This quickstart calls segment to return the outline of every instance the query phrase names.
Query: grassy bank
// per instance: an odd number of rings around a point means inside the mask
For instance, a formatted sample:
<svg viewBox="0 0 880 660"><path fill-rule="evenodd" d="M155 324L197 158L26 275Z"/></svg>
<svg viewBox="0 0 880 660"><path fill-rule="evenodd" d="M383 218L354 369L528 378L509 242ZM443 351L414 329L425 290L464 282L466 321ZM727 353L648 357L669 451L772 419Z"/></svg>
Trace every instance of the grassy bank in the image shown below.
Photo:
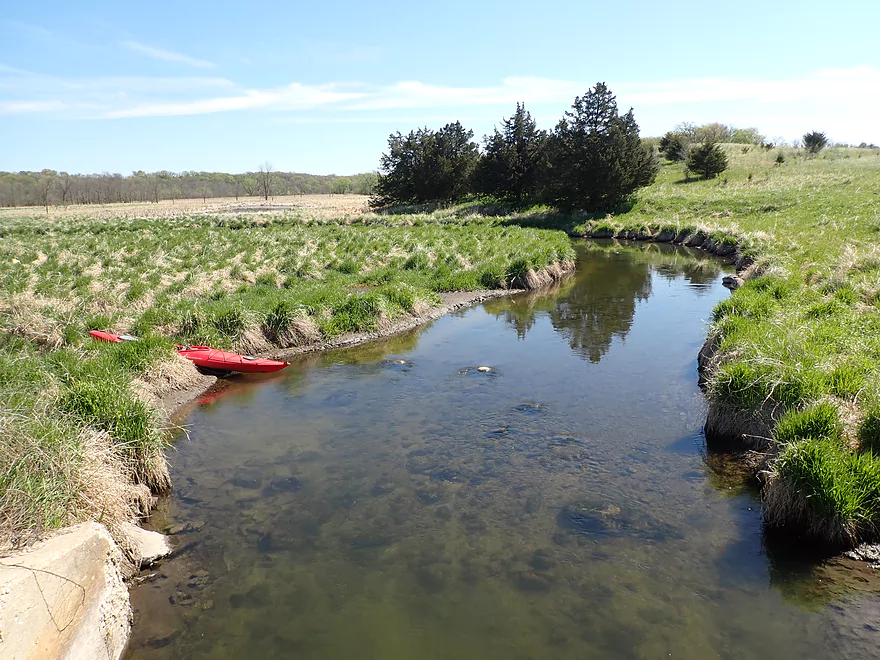
<svg viewBox="0 0 880 660"><path fill-rule="evenodd" d="M731 168L715 181L686 181L680 168L666 165L656 181L627 212L603 218L547 216L539 210L521 215L522 224L550 224L581 235L610 235L675 240L738 254L747 282L715 309L710 336L714 352L708 371L708 391L711 407L707 431L732 435L748 434L744 443L766 454L764 484L766 520L772 525L790 527L837 547L877 539L880 528L880 154L879 150L834 148L813 157L795 149L751 150L728 146Z"/></svg>
<svg viewBox="0 0 880 660"><path fill-rule="evenodd" d="M70 217L54 220L17 214L0 218L0 501L0 532L6 541L23 539L29 531L55 528L88 518L111 524L144 513L151 494L169 488L160 415L144 400L142 382L178 368L172 341L254 351L319 342L344 333L374 331L398 318L418 314L439 301L439 292L539 285L575 257L565 233L518 227L428 223L399 219L373 223L309 216L287 211L273 214L206 215L143 219ZM91 343L88 329L107 329L139 335L141 342L113 345Z"/></svg>

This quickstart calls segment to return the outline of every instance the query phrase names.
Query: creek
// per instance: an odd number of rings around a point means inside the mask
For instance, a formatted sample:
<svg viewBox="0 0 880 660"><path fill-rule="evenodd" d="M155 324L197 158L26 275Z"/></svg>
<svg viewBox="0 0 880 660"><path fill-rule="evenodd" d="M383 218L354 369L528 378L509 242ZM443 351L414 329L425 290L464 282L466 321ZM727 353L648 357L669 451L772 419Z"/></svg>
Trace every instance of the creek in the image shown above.
<svg viewBox="0 0 880 660"><path fill-rule="evenodd" d="M719 280L733 269L698 252L668 245L579 243L578 272L552 289L488 301L408 333L349 349L299 356L286 371L264 379L233 379L200 400L183 421L187 432L169 453L175 490L161 502L150 523L160 531L170 529L182 553L153 570L131 593L137 620L126 657L130 660L185 658L421 659L648 658L873 658L880 641L878 582L864 563L805 557L765 541L757 489L746 480L735 456L708 450L702 431L706 405L698 385L696 360L714 305L728 295Z"/></svg>

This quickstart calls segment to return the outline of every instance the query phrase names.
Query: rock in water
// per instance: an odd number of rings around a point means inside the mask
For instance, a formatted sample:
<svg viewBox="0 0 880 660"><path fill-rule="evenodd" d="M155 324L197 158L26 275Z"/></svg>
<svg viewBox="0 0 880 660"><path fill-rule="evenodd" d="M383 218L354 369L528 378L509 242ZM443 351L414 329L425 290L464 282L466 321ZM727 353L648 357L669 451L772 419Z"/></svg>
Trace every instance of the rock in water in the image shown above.
<svg viewBox="0 0 880 660"><path fill-rule="evenodd" d="M723 286L731 290L734 290L740 287L745 281L740 277L735 275L733 276L725 276L722 281Z"/></svg>

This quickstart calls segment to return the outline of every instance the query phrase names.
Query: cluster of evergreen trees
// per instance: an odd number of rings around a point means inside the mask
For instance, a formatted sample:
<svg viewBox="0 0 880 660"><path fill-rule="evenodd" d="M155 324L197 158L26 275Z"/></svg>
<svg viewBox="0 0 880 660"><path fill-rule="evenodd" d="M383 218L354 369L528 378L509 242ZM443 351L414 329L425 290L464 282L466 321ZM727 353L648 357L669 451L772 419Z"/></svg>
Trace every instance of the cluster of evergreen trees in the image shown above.
<svg viewBox="0 0 880 660"><path fill-rule="evenodd" d="M372 201L374 207L414 204L455 202L472 193L484 194L518 205L545 203L566 210L608 211L615 208L639 188L650 184L655 178L658 165L652 149L642 143L632 110L620 116L615 97L603 82L598 84L576 100L552 132L539 131L534 120L522 104L517 104L515 115L502 121L501 129L485 137L482 152L472 140L474 134L455 121L434 132L426 128L402 135L399 131L388 138L389 151L381 157L381 171Z"/></svg>

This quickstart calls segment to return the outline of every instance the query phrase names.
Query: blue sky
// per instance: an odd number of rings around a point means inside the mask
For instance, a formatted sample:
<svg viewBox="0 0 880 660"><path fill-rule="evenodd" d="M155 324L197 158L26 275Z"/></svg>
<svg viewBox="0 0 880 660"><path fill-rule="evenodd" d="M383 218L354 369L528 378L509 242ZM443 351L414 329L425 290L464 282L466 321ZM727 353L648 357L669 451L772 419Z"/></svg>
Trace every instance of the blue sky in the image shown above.
<svg viewBox="0 0 880 660"><path fill-rule="evenodd" d="M459 120L480 138L522 101L544 128L551 128L576 97L601 80L617 95L622 112L632 106L643 135L659 135L683 120L758 127L767 136L793 140L809 130L823 130L834 141L880 143L880 53L875 34L880 17L878 0L741 0L734 2L622 0L615 2L420 2L199 2L14 2L0 14L0 171L52 169L79 172L181 170L248 171L267 161L278 170L346 174L376 169L390 133Z"/></svg>

